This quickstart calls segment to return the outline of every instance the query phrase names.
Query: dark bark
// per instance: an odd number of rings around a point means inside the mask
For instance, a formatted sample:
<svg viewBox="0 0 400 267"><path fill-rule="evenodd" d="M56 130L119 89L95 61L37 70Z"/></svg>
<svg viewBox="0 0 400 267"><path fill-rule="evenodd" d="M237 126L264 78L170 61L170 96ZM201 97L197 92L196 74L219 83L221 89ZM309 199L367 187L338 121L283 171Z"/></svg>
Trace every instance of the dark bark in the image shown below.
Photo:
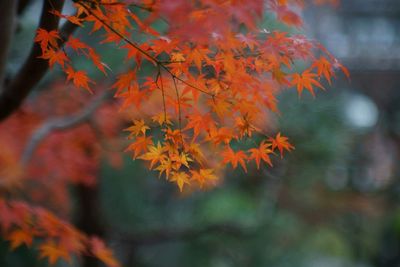
<svg viewBox="0 0 400 267"><path fill-rule="evenodd" d="M80 185L75 186L78 203L77 218L76 227L89 236L96 236L102 238L105 236L105 228L102 222L102 218L100 210L99 191L98 185L92 186ZM83 256L82 261L82 267L95 267L100 266L99 260L93 257L87 256Z"/></svg>
<svg viewBox="0 0 400 267"><path fill-rule="evenodd" d="M14 112L22 103L34 86L39 82L46 72L48 68L48 62L45 60L37 58L42 54L39 44L35 43L32 47L29 55L22 67L6 86L4 83L0 92L0 121L2 121ZM42 13L38 27L49 31L58 29L59 22L59 18L48 12L52 10L56 10L61 11L65 0L59 0L54 2L47 1L43 1ZM5 72L0 69L0 77ZM1 3L10 2L17 2L15 1L1 1ZM71 26L65 27L70 30Z"/></svg>
<svg viewBox="0 0 400 267"><path fill-rule="evenodd" d="M0 1L0 60L0 84L2 84L5 76L5 71L8 53L11 41L12 36L14 31L16 17L17 5L17 1L7 0L9 1Z"/></svg>

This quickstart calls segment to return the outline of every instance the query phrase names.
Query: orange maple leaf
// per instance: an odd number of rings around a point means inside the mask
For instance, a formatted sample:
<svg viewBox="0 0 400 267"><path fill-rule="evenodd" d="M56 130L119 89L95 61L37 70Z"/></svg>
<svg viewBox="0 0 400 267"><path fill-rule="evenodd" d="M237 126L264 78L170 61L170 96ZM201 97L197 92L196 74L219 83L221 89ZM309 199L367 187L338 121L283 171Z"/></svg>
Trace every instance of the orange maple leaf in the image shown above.
<svg viewBox="0 0 400 267"><path fill-rule="evenodd" d="M30 246L31 246L33 239L32 233L31 233L28 231L21 229L17 229L8 234L7 239L10 240L11 244L11 249L13 250L23 244L24 244L29 247Z"/></svg>
<svg viewBox="0 0 400 267"><path fill-rule="evenodd" d="M36 37L35 37L34 41L40 43L40 46L43 54L45 54L45 52L50 44L53 48L58 48L58 40L60 40L61 39L57 31L56 30L48 31L44 29L40 28L37 31Z"/></svg>
<svg viewBox="0 0 400 267"><path fill-rule="evenodd" d="M48 258L48 260L50 264L54 264L56 263L58 259L62 258L69 262L71 261L71 258L68 252L62 248L57 245L54 241L50 240L45 243L40 245L39 248L40 254L39 258Z"/></svg>
<svg viewBox="0 0 400 267"><path fill-rule="evenodd" d="M100 238L93 237L91 240L91 249L94 255L99 259L104 262L107 266L112 267L119 267L120 265L118 261L114 258L112 251L105 246L102 240L98 239Z"/></svg>
<svg viewBox="0 0 400 267"><path fill-rule="evenodd" d="M268 147L271 147L272 145L271 143L267 143L264 141L263 141L258 148L252 148L248 150L251 153L248 159L250 160L254 159L256 161L257 169L259 169L261 160L262 160L272 166L272 163L269 156L273 151L273 150Z"/></svg>
<svg viewBox="0 0 400 267"><path fill-rule="evenodd" d="M320 77L324 76L327 81L331 84L331 79L334 74L333 70L332 65L325 57L321 57L313 63L311 67L314 68L314 66L317 70L317 75Z"/></svg>
<svg viewBox="0 0 400 267"><path fill-rule="evenodd" d="M86 72L81 70L79 71L75 71L71 68L73 67L68 67L66 71L67 75L67 81L72 80L74 85L79 88L83 88L87 90L92 93L92 92L89 86L89 83L94 83L92 84L96 83L93 81L88 77Z"/></svg>
<svg viewBox="0 0 400 267"><path fill-rule="evenodd" d="M151 145L153 145L152 136L147 137L143 135L144 136L140 136L136 137L135 141L129 145L126 151L133 151L134 153L133 158L135 159L141 153L147 151L147 148Z"/></svg>
<svg viewBox="0 0 400 267"><path fill-rule="evenodd" d="M277 147L280 152L281 156L282 159L283 157L283 152L284 150L291 151L295 147L288 142L288 138L284 136L281 136L281 135L280 131L276 136L275 138L270 137L268 140L272 143L272 150L276 149Z"/></svg>
<svg viewBox="0 0 400 267"><path fill-rule="evenodd" d="M198 171L193 170L191 171L192 177L192 179L198 182L201 189L202 188L204 187L204 184L211 183L209 182L213 183L218 179L216 175L214 174L214 170L212 169L201 169Z"/></svg>
<svg viewBox="0 0 400 267"><path fill-rule="evenodd" d="M49 49L45 51L44 52L39 58L43 58L44 59L49 60L49 66L52 67L53 67L55 63L59 64L63 69L64 67L66 62L70 61L69 60L64 51L58 51L53 49Z"/></svg>
<svg viewBox="0 0 400 267"><path fill-rule="evenodd" d="M236 152L235 152L228 146L222 153L223 159L223 163L231 163L231 164L235 170L236 169L238 165L238 163L240 164L246 173L247 173L247 169L245 161L247 158L247 156L244 151L240 150Z"/></svg>
<svg viewBox="0 0 400 267"><path fill-rule="evenodd" d="M319 76L315 73L311 73L308 69L301 74L295 73L293 76L292 84L297 86L297 90L299 95L301 95L304 88L305 88L314 96L315 96L314 89L313 91L313 86L319 87L320 88L324 90L324 88L315 78Z"/></svg>

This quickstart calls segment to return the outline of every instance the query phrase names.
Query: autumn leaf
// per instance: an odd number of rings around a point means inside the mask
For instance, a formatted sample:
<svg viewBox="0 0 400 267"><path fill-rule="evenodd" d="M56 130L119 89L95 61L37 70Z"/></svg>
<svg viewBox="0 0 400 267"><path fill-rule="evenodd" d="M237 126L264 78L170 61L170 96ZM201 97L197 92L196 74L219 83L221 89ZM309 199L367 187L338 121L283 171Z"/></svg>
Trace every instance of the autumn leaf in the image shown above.
<svg viewBox="0 0 400 267"><path fill-rule="evenodd" d="M244 151L240 150L236 152L235 152L228 146L222 153L223 161L224 165L225 163L229 163L232 165L233 169L236 169L238 165L239 164L240 164L245 172L247 172L247 169L245 161L248 158Z"/></svg>
<svg viewBox="0 0 400 267"><path fill-rule="evenodd" d="M60 35L59 37L58 31L54 30L50 31L44 30L46 29L39 28L37 31L36 37L35 37L34 41L40 43L40 45L43 55L46 52L49 45L54 48L58 48L58 40L61 40Z"/></svg>
<svg viewBox="0 0 400 267"><path fill-rule="evenodd" d="M52 67L57 63L58 64L63 68L69 60L64 51L49 49L45 51L39 58L45 59L49 61L49 66Z"/></svg>
<svg viewBox="0 0 400 267"><path fill-rule="evenodd" d="M153 122L157 122L159 126L161 126L165 124L168 125L172 125L171 119L170 115L166 114L163 113L165 112L161 112L151 117Z"/></svg>
<svg viewBox="0 0 400 267"><path fill-rule="evenodd" d="M326 58L321 56L320 58L313 63L311 67L318 69L317 70L317 75L320 77L324 76L327 81L331 84L331 79L333 74L334 75L332 67L332 65Z"/></svg>
<svg viewBox="0 0 400 267"><path fill-rule="evenodd" d="M29 247L30 246L32 245L33 239L32 233L31 233L27 230L21 229L17 229L8 234L7 239L10 240L11 244L11 249L13 250L20 246L20 245L24 244Z"/></svg>
<svg viewBox="0 0 400 267"><path fill-rule="evenodd" d="M77 87L79 88L83 88L87 90L92 93L91 88L90 90L89 83L90 83L94 84L95 82L90 79L88 77L86 72L81 70L79 71L75 71L71 68L73 67L68 67L67 71L66 69L67 77L67 81L72 80L73 84Z"/></svg>
<svg viewBox="0 0 400 267"><path fill-rule="evenodd" d="M324 88L315 78L319 77L318 76L317 74L312 73L307 70L300 74L296 73L291 77L293 77L292 84L297 87L298 94L301 95L304 88L308 90L314 97L315 95L313 87L314 86L319 87L319 88L324 90Z"/></svg>
<svg viewBox="0 0 400 267"><path fill-rule="evenodd" d="M250 153L248 160L250 160L254 159L256 163L258 169L260 168L260 164L261 160L262 160L271 166L272 166L272 163L269 156L273 151L273 150L269 148L273 145L264 141L262 142L261 142L258 148L252 148L248 150Z"/></svg>
<svg viewBox="0 0 400 267"><path fill-rule="evenodd" d="M166 160L166 155L164 154L165 150L165 149L158 141L157 146L153 146L153 145L148 146L148 152L137 158L145 160L150 161L150 169L152 169L155 163L161 162L165 160Z"/></svg>
<svg viewBox="0 0 400 267"><path fill-rule="evenodd" d="M52 264L52 265L56 263L58 259L63 259L70 263L71 259L71 258L67 251L59 247L54 241L51 240L44 243L39 246L40 256L40 258L47 258L50 264Z"/></svg>
<svg viewBox="0 0 400 267"><path fill-rule="evenodd" d="M120 265L118 261L114 258L112 251L105 246L103 242L99 238L93 237L91 240L91 249L94 255L109 267L119 267Z"/></svg>
<svg viewBox="0 0 400 267"><path fill-rule="evenodd" d="M142 153L143 152L147 151L147 148L151 145L153 145L152 137L151 136L147 137L144 135L142 136L138 136L136 137L134 142L130 144L126 150L127 151L133 151L134 155L133 156L134 159L138 157L138 155Z"/></svg>
<svg viewBox="0 0 400 267"><path fill-rule="evenodd" d="M143 119L139 120L133 120L133 125L130 127L123 130L125 131L129 131L130 133L128 138L134 138L132 137L137 136L140 134L146 135L146 130L150 129L145 123Z"/></svg>
<svg viewBox="0 0 400 267"><path fill-rule="evenodd" d="M272 144L272 150L276 149L277 147L281 155L281 159L283 156L283 151L285 150L290 151L295 148L294 147L294 146L289 143L287 137L281 136L281 135L280 131L276 136L275 138L271 137L267 140L270 141Z"/></svg>
<svg viewBox="0 0 400 267"><path fill-rule="evenodd" d="M166 160L161 161L159 166L158 166L154 169L157 170L159 172L159 176L160 178L162 174L165 173L167 181L169 178L170 174L174 168L173 163L170 158L166 158Z"/></svg>
<svg viewBox="0 0 400 267"><path fill-rule="evenodd" d="M190 184L190 182L188 174L185 172L173 172L171 178L168 180L171 182L175 182L179 188L180 192L182 192L185 184Z"/></svg>
<svg viewBox="0 0 400 267"><path fill-rule="evenodd" d="M199 171L193 170L191 170L192 178L190 178L194 180L199 184L200 188L203 188L205 184L214 183L218 180L217 176L214 174L214 170L212 169L200 169Z"/></svg>

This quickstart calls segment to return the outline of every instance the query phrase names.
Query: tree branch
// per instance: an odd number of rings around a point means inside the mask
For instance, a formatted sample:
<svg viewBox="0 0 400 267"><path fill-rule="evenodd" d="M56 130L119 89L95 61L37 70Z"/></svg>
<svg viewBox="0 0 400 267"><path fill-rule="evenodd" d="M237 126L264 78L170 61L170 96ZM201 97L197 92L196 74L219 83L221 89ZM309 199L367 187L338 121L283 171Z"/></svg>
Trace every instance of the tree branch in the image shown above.
<svg viewBox="0 0 400 267"><path fill-rule="evenodd" d="M16 17L17 5L17 1L0 1L0 60L0 84L2 84L5 76L6 63L13 32L14 32L15 21Z"/></svg>
<svg viewBox="0 0 400 267"><path fill-rule="evenodd" d="M42 124L32 135L22 155L21 160L22 164L25 165L29 162L34 152L42 140L43 140L53 131L58 130L62 130L74 127L88 120L90 117L100 106L106 99L111 97L112 95L110 91L107 91L99 95L81 111L75 114L59 118L52 119Z"/></svg>
<svg viewBox="0 0 400 267"><path fill-rule="evenodd" d="M42 59L38 59L42 52L39 44L34 43L31 49L31 52L19 71L17 73L12 79L9 84L6 85L2 83L2 88L0 88L0 122L6 118L16 110L27 96L35 85L39 82L46 72L48 68L48 62ZM59 18L48 12L54 10L61 11L65 0L59 0L52 2L44 0L43 3L42 13L38 27L49 31L58 29L59 22ZM70 22L66 22L61 31L67 31L62 35L68 36L72 33L75 27L72 27ZM18 2L16 1L1 1L2 5L9 2ZM60 46L60 48L66 40L64 37Z"/></svg>

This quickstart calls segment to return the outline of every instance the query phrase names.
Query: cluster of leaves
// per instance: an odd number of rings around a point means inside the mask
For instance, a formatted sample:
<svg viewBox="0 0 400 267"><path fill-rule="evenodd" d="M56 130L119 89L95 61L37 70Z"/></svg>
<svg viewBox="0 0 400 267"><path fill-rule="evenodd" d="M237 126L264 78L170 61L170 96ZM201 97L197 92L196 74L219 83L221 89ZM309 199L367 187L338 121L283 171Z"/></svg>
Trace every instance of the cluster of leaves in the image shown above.
<svg viewBox="0 0 400 267"><path fill-rule="evenodd" d="M306 88L313 96L315 88L324 89L319 80L325 79L330 83L336 69L340 68L346 73L346 69L320 45L304 36L258 28L256 23L264 17L265 1L201 1L147 2L129 1L125 2L80 0L74 2L78 12L73 16L57 14L79 25L91 23L92 32L102 32L101 43L114 43L118 48L127 50L126 59L133 67L118 76L113 86L116 90L115 97L122 99L122 109L132 109L133 126L127 128L133 141L127 150L132 152L134 157L150 162L150 168L156 170L168 180L177 184L181 192L185 185L201 186L215 182L216 176L225 163L230 163L234 169L240 164L246 172L248 161L254 161L259 169L261 160L272 166L270 156L277 148L282 155L284 149L289 150L293 148L286 138L278 134L275 138L267 137L258 145L247 150L233 150L232 144L256 134L266 135L265 119L269 112L278 112L276 95L284 88L295 87L300 95ZM57 40L61 38L56 31L39 30L36 39L43 51L42 57L49 60L50 67L57 62L76 86L90 90L91 80L83 70L75 71L65 50L59 50ZM303 1L284 1L268 0L266 9L279 20L291 26L301 27L301 17L293 10L303 7ZM65 44L74 52L85 55L104 73L104 65L91 47L76 38L70 38ZM159 33L150 25L157 20L167 21L169 26L167 32ZM293 68L298 61L313 62L305 71L298 72ZM154 69L154 76L141 76L141 68L151 65ZM134 31L146 36L141 43L132 41Z"/></svg>
<svg viewBox="0 0 400 267"><path fill-rule="evenodd" d="M100 43L111 43L118 49L125 50L127 70L117 76L113 84L116 98L120 99L119 114L114 105L103 105L95 115L70 131L51 134L35 152L36 157L32 158L30 144L37 141L33 130L47 121L48 103L59 101L60 115L73 113L86 105L75 92L68 95L58 95L54 90L48 98L42 97L24 112L15 114L1 126L8 131L0 131L0 143L3 151L0 157L0 176L8 178L1 180L0 189L8 190L22 179L24 192L31 192L29 197L38 204L50 198L57 209L68 203L67 185L75 183L95 185L101 157L107 154L115 163L120 159L111 152L105 153L100 144L104 140L112 140L118 136L118 129L124 128L127 115L132 124L126 129L130 143L126 149L134 157L148 162L150 168L177 185L180 191L190 188L201 188L214 185L228 163L235 169L239 166L246 172L250 162L258 168L263 164L272 165L271 156L294 149L287 138L279 133L270 135L271 122L267 119L270 113L278 113L276 96L285 88L296 88L300 96L304 89L314 95L315 88L323 89L322 80L330 82L339 68L348 76L347 70L327 51L319 44L301 35L259 28L258 23L264 16L273 16L282 23L299 28L303 25L299 12L304 6L303 0L231 1L212 0L194 1L181 0L167 1L155 1L75 0L76 15L62 14L55 10L51 13L79 26L88 27L100 39ZM23 244L30 246L37 240L41 256L53 263L61 257L69 262L71 254L96 256L109 266L117 265L110 252L99 239L87 237L43 209L31 207L23 203L4 199L0 202L1 228L14 249ZM50 67L59 66L66 76L75 86L93 93L95 83L85 70L76 68L72 59L74 55L83 56L105 75L111 72L92 46L75 36L63 41L62 32L39 29L35 39L42 51L41 58L49 62ZM259 143L241 150L241 144L256 135L264 137ZM166 30L158 31L152 26L157 23L165 25ZM303 71L296 70L297 63L308 64ZM314 0L318 4L336 1L328 0ZM57 124L52 124L50 119L50 126L57 129ZM107 147L117 146L109 141Z"/></svg>
<svg viewBox="0 0 400 267"><path fill-rule="evenodd" d="M13 201L5 201L0 198L0 214L1 218L0 225L3 234L10 243L12 251L22 245L30 246L35 242L40 243L37 245L39 252L39 258L47 258L50 264L56 263L58 259L63 259L71 264L73 255L87 255L95 257L111 267L116 267L120 265L114 258L111 250L107 248L101 240L95 237L88 237L43 208L28 206L25 202Z"/></svg>
<svg viewBox="0 0 400 267"><path fill-rule="evenodd" d="M22 110L12 116L0 125L0 146L2 150L0 157L0 227L2 235L9 241L12 250L22 245L38 247L40 258L46 258L52 264L61 258L71 263L73 255L84 255L96 257L109 266L118 266L118 262L113 257L111 252L99 238L87 236L65 221L61 220L56 216L70 217L70 199L69 184L82 184L88 186L96 185L101 161L105 158L115 166L119 166L121 162L120 153L116 153L117 147L123 148L124 144L119 144L119 133L125 122L124 114L119 112L117 106L107 102L101 102L90 118L85 118L70 125L65 124L65 128L72 127L66 131L52 132L63 127L62 122L71 122L71 114L84 114L87 110L87 106L94 101L93 98L67 87L62 83L57 83L52 85L52 89L43 93L39 97L23 106ZM44 208L57 210L57 216L52 213ZM32 201L39 206L31 206ZM110 145L116 150L109 150ZM12 200L21 198L25 201Z"/></svg>

